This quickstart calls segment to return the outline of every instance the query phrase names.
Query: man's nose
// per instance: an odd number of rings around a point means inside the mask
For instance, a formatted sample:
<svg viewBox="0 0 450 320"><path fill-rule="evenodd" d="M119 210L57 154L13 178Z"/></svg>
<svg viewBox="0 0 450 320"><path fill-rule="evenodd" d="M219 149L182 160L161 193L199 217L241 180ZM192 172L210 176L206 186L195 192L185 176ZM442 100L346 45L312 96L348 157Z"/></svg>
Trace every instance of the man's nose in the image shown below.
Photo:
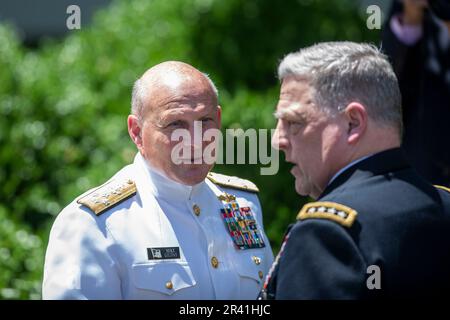
<svg viewBox="0 0 450 320"><path fill-rule="evenodd" d="M284 127L280 120L278 121L274 134L271 141L272 147L275 149L285 151L289 146L289 142L286 136L286 132Z"/></svg>
<svg viewBox="0 0 450 320"><path fill-rule="evenodd" d="M196 149L202 149L203 134L203 130L201 121L196 121L190 125L189 128L190 138L189 145L192 149L193 152Z"/></svg>

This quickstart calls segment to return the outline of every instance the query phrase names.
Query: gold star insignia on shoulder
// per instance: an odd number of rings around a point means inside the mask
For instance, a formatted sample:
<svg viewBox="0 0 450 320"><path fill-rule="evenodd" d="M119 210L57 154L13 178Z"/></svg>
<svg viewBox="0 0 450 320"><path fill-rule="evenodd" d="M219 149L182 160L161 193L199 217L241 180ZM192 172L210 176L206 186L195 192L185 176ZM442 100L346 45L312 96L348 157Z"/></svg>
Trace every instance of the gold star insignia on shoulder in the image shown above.
<svg viewBox="0 0 450 320"><path fill-rule="evenodd" d="M242 190L250 192L258 193L260 191L257 187L253 182L233 176L229 176L212 172L209 172L207 176L208 179L215 184L225 187L235 189Z"/></svg>
<svg viewBox="0 0 450 320"><path fill-rule="evenodd" d="M127 179L121 180L112 180L103 185L77 200L77 203L81 204L87 207L91 210L98 216L100 215L108 209L116 205L135 194L137 191L134 181Z"/></svg>
<svg viewBox="0 0 450 320"><path fill-rule="evenodd" d="M297 220L303 220L315 218L318 219L326 219L331 220L340 224L346 227L351 227L355 220L357 215L357 211L351 208L341 204L333 202L314 202L305 204L297 216Z"/></svg>
<svg viewBox="0 0 450 320"><path fill-rule="evenodd" d="M450 188L444 186L438 185L434 185L434 187L441 189L450 193Z"/></svg>

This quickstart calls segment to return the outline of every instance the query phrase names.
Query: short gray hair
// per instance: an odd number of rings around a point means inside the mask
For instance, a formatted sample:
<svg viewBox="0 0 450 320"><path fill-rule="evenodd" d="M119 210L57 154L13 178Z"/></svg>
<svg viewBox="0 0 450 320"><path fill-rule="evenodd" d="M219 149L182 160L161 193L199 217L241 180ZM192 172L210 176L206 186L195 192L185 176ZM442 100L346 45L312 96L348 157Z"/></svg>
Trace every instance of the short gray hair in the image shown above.
<svg viewBox="0 0 450 320"><path fill-rule="evenodd" d="M148 88L145 80L141 77L135 81L133 87L132 91L131 106L131 113L139 118L142 116L144 105L146 98L146 92ZM217 99L218 99L218 89L210 78L208 74L203 73L210 85Z"/></svg>
<svg viewBox="0 0 450 320"><path fill-rule="evenodd" d="M385 55L380 52L375 46L369 44L349 42L323 42L287 55L280 63L278 69L278 76L281 81L288 76L294 76L307 81L314 90L313 97L315 105L333 115L353 101L359 102L365 106L369 117L378 123L388 125L398 129L401 136L402 130L401 96L397 79L393 70Z"/></svg>

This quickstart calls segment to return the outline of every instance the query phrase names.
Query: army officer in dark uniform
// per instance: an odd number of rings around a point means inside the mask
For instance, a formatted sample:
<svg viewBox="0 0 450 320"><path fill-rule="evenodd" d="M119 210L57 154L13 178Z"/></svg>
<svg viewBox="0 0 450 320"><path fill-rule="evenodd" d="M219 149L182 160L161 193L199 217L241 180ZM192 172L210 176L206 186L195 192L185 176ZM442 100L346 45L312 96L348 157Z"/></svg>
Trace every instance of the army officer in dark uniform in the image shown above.
<svg viewBox="0 0 450 320"><path fill-rule="evenodd" d="M450 285L450 195L447 188L435 187L420 177L408 163L400 146L402 126L400 94L396 77L386 58L373 46L348 42L335 42L318 44L287 55L279 66L278 72L281 83L281 92L275 115L278 121L272 143L285 152L287 161L293 164L291 172L295 177L295 189L301 195L312 197L316 202L306 204L299 212L296 223L289 228L278 256L267 277L260 297L264 299L346 299L426 297L447 295Z"/></svg>

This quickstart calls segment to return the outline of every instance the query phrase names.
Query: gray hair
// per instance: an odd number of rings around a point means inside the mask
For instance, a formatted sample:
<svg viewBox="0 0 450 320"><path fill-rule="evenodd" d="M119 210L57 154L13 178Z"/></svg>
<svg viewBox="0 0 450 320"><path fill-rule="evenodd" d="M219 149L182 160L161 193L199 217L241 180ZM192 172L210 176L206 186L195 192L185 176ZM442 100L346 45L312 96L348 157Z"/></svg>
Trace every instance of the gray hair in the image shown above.
<svg viewBox="0 0 450 320"><path fill-rule="evenodd" d="M147 84L145 80L141 77L135 81L133 87L132 91L131 106L131 113L139 118L141 118L146 98ZM210 85L217 99L218 99L218 89L210 78L208 74L203 73Z"/></svg>
<svg viewBox="0 0 450 320"><path fill-rule="evenodd" d="M278 69L278 76L281 81L288 76L294 76L307 81L313 89L313 101L316 106L331 114L336 114L353 101L363 104L366 108L369 118L380 124L388 125L398 129L401 136L402 130L401 96L397 79L393 70L385 55L373 45L348 42L326 42L314 45L289 54L280 62Z"/></svg>

